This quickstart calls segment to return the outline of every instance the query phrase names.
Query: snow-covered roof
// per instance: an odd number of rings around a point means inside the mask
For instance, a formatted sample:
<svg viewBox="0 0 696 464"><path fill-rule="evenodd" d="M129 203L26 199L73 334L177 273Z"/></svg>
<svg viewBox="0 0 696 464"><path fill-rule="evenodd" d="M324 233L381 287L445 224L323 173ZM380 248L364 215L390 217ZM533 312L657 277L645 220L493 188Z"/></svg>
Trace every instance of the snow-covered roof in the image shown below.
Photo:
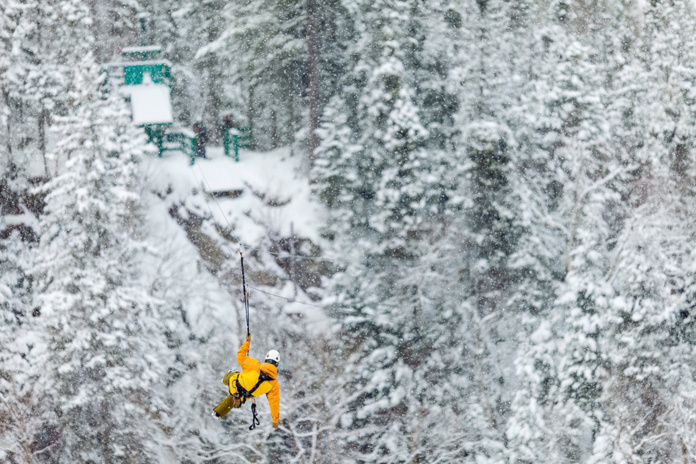
<svg viewBox="0 0 696 464"><path fill-rule="evenodd" d="M122 49L122 54L145 53L157 53L162 51L162 47L159 45L151 45L147 46L136 46L126 47Z"/></svg>
<svg viewBox="0 0 696 464"><path fill-rule="evenodd" d="M143 83L145 84L126 86L122 87L122 91L130 96L133 120L137 125L158 124L171 124L173 121L173 115L170 96L170 90L167 85L161 84Z"/></svg>
<svg viewBox="0 0 696 464"><path fill-rule="evenodd" d="M171 61L164 59L160 59L158 60L154 60L132 61L127 61L115 62L107 63L106 66L111 67L141 66L148 65L165 65L171 67L172 65Z"/></svg>

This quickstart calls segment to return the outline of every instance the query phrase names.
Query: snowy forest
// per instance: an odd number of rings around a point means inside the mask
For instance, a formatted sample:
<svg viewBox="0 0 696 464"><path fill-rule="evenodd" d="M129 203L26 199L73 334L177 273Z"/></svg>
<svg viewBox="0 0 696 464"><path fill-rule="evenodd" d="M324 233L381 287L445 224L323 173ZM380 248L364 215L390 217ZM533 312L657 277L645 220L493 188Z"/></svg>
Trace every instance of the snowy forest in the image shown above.
<svg viewBox="0 0 696 464"><path fill-rule="evenodd" d="M696 2L692 0L0 0L0 463L175 463L429 464L696 463L696 105ZM108 72L125 47L156 43L171 65L171 101L176 125L208 127L210 156L191 165L181 153L161 157ZM279 350L280 426L273 430L266 400L259 398L259 427L251 431L248 404L219 421L210 412L227 393L220 379L237 365L236 354L246 334L239 250L243 250L250 295L251 356L260 359L269 348ZM253 128L253 145L237 164L221 155L225 120ZM223 161L231 166L224 195L206 187Z"/></svg>

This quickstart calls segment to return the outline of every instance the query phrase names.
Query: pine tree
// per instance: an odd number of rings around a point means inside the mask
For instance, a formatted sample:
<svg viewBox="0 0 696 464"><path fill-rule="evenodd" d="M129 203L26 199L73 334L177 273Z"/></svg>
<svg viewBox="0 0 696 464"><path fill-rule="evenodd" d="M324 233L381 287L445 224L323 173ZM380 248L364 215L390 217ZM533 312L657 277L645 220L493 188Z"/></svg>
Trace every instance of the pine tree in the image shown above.
<svg viewBox="0 0 696 464"><path fill-rule="evenodd" d="M348 254L349 264L331 279L329 290L341 296L337 303L341 309L338 333L350 361L343 377L352 379L346 386L345 395L350 398L336 434L339 446L359 462L402 462L410 459L419 462L438 452L432 427L440 416L431 412L447 410L446 387L430 388L434 380L445 377L449 367L440 365L448 341L439 336L443 321L438 315L442 302L433 267L437 257L431 247L440 240L445 219L444 203L448 186L442 182L447 165L443 148L450 133L447 98L431 101L426 97L446 90L437 69L440 57L432 53L432 36L424 24L439 26L438 34L445 28L443 12L415 2L383 2L369 4L357 1L347 6L360 37L351 48L354 60L338 94L324 113L318 157L313 175L318 181L317 191L331 209L330 233L338 243L353 243L353 252ZM432 135L424 124L432 122L421 118L420 101L424 104L438 131ZM430 70L420 67L429 60Z"/></svg>
<svg viewBox="0 0 696 464"><path fill-rule="evenodd" d="M594 448L592 463L620 456L638 462L683 460L687 454L692 440L684 428L685 421L691 420L690 399L683 393L691 388L693 340L682 324L689 318L689 305L682 296L690 278L684 272L683 260L692 253L682 238L691 234L691 229L683 214L690 200L682 186L692 182L686 153L692 149L690 139L693 104L690 80L694 42L692 38L673 25L693 18L693 8L684 2L663 3L655 1L647 11L642 46L640 41L631 54L644 63L637 74L644 79L632 84L635 109L629 113L641 126L639 142L633 145L633 158L641 167L637 170L628 201L630 208L625 227L618 237L611 269L606 278L615 291L607 317L610 322L599 338L606 347L610 375L605 382L601 399L603 415Z"/></svg>
<svg viewBox="0 0 696 464"><path fill-rule="evenodd" d="M506 121L508 108L516 99L519 94L518 81L512 78L516 72L523 71L514 68L515 61L520 59L520 53L511 45L519 38L514 36L512 24L515 7L508 2L497 0L478 0L474 2L454 2L452 11L461 17L464 23L459 36L458 52L453 58L456 64L451 77L459 86L460 109L458 117L465 124L470 121L487 120Z"/></svg>
<svg viewBox="0 0 696 464"><path fill-rule="evenodd" d="M443 323L453 325L455 333L450 336L452 364L456 366L452 383L458 387L456 402L465 405L458 419L461 448L472 459L493 462L502 458L503 442L503 424L505 420L507 374L501 369L505 358L512 355L497 346L515 347L511 329L515 315L509 311L508 303L516 278L515 272L510 265L511 256L516 247L520 232L511 203L510 134L504 127L492 121L477 121L469 124L462 136L462 152L458 176L461 180L452 199L450 209L461 212L455 215L447 239L447 248L441 254L446 257L443 269L458 269L447 278L445 306L455 313Z"/></svg>
<svg viewBox="0 0 696 464"><path fill-rule="evenodd" d="M8 238L0 241L0 320L0 411L2 415L0 422L0 437L5 445L0 453L0 458L9 462L26 463L34 462L51 447L51 429L47 425L52 412L43 408L41 402L44 390L48 386L42 373L46 355L44 337L33 322L31 300L31 280L29 274L31 266L31 252L29 243L22 241L19 231L15 230Z"/></svg>
<svg viewBox="0 0 696 464"><path fill-rule="evenodd" d="M0 127L5 135L6 140L9 142L9 121L11 114L9 102L10 85L12 81L8 77L10 76L9 71L13 65L12 54L12 49L14 44L12 38L15 27L15 15L17 14L18 6L15 2L8 2L4 3L0 17L0 75L2 80L0 82L0 88L2 100L2 105L0 113ZM6 142L3 147L3 151L11 151L11 144Z"/></svg>
<svg viewBox="0 0 696 464"><path fill-rule="evenodd" d="M229 2L222 12L227 24L217 39L203 48L199 54L213 54L221 61L229 63L232 71L230 78L240 96L234 101L230 101L235 121L258 127L255 132L260 147L276 148L280 143L301 146L302 152L308 151L311 135L318 122L318 118L330 97L335 93L337 80L343 73L344 51L352 39L352 26L345 18L345 4L336 0L324 1L308 0L297 2L270 2L266 0L255 0L251 2Z"/></svg>
<svg viewBox="0 0 696 464"><path fill-rule="evenodd" d="M77 62L89 49L93 42L87 31L91 22L88 11L82 0L49 0L40 2L34 1L22 2L21 6L10 1L5 9L8 31L4 35L3 46L9 53L3 61L3 108L7 108L7 116L3 118L4 139L9 153L17 164L24 164L38 155L43 157L45 175L50 176L46 150L47 144L46 130L52 113L60 113L65 110L67 87L74 69L71 64Z"/></svg>
<svg viewBox="0 0 696 464"><path fill-rule="evenodd" d="M199 108L197 114L192 115L198 120L204 122L208 129L213 142L221 141L222 111L226 102L224 98L224 82L228 77L225 72L225 68L229 65L228 61L223 60L215 53L201 53L201 49L194 50L195 54L189 57L192 61L193 67L191 71L196 74L195 80L192 85L203 88L198 92L203 104ZM189 47L203 47L217 39L224 25L222 13L226 2L218 0L206 0L204 1L182 2L181 11L187 13L180 18L185 20L188 25L185 39Z"/></svg>
<svg viewBox="0 0 696 464"><path fill-rule="evenodd" d="M143 36L141 29L140 19L143 8L142 2L138 0L87 0L93 35L97 37L104 33L110 40L96 41L94 50L95 58L100 62L106 62L119 58L122 47L138 44Z"/></svg>
<svg viewBox="0 0 696 464"><path fill-rule="evenodd" d="M597 400L601 390L602 364L603 355L596 345L596 339L602 328L601 317L609 289L600 284L603 273L607 272L611 238L621 226L622 212L616 206L620 204L621 180L628 179L627 153L610 142L603 104L608 101L603 87L604 63L596 60L594 51L574 28L579 12L565 2L552 2L545 12L547 27L539 32L536 49L541 58L533 68L533 79L528 83L530 90L521 107L531 114L532 125L520 133L525 145L525 165L531 169L532 178L543 185L534 187L542 213L538 218L545 219L535 231L549 238L545 262L550 264L546 276L556 281L547 282L559 297L547 313L551 299L537 310L529 322L529 342L520 345L517 370L521 385L516 394L507 431L513 461L532 462L549 457L560 462L577 462L587 456L586 440L599 413ZM563 427L550 426L560 420Z"/></svg>
<svg viewBox="0 0 696 464"><path fill-rule="evenodd" d="M153 304L139 286L136 270L132 267L139 243L133 235L139 233L139 199L133 189L139 160L143 153L146 141L144 133L133 126L126 106L117 93L109 93L99 67L89 53L80 64L80 71L71 90L71 113L59 121L61 140L56 147L57 155L68 158L67 171L46 184L46 207L40 223L41 237L35 270L42 322L48 335L48 347L51 354L46 371L53 387L45 393L46 403L56 411L61 446L56 450L62 460L140 460L152 455L159 432L155 422L156 411L164 405L157 402L154 389L162 375L161 367L155 364L148 353L157 350L158 337L151 327Z"/></svg>
<svg viewBox="0 0 696 464"><path fill-rule="evenodd" d="M683 449L676 439L680 434L674 407L683 401L683 394L693 382L693 364L690 360L694 346L675 333L683 316L684 299L680 290L687 276L683 273L682 260L690 253L684 249L680 239L690 230L682 216L680 200L674 193L676 189L665 175L667 169L657 164L644 170L640 203L633 211L622 234L617 238L617 249L612 267L605 280L614 288L603 315L603 330L597 334L597 343L601 350L606 373L602 378L601 393L602 415L595 443L593 461L599 462L623 455L635 462L672 461L683 459Z"/></svg>
<svg viewBox="0 0 696 464"><path fill-rule="evenodd" d="M445 256L447 290L445 306L455 313L449 320L459 335L452 337L452 363L458 364L453 383L458 386L457 403L463 405L457 418L459 450L471 460L501 461L505 452L505 430L515 377L509 368L521 340L520 323L527 314L541 311L546 305L543 285L552 272L553 250L539 246L536 234L554 237L548 225L548 209L544 191L533 183L544 176L544 165L530 156L524 135L528 121L520 118L518 112L527 93L519 87L523 81L515 78L528 72L527 66L534 61L530 56L528 30L524 21L531 21L533 15L526 11L527 2L480 1L454 5L454 11L463 24L459 39L462 45L450 78L459 87L460 105L456 118L460 130L450 157L451 169L447 174L454 191L450 196L448 206L452 219L441 255Z"/></svg>
<svg viewBox="0 0 696 464"><path fill-rule="evenodd" d="M50 444L50 428L45 427L46 420L50 413L41 408L41 398L45 381L41 376L41 370L45 357L45 342L32 317L32 283L30 273L33 254L31 249L36 239L35 230L35 218L27 207L29 184L26 166L18 163L18 157L13 154L11 143L0 145L0 152L3 162L0 166L0 415L0 439L4 444L0 454L0 458L9 462L34 462ZM16 88L12 78L14 69L3 76L10 77L5 82L11 90ZM4 12L10 15L12 6ZM9 61L8 69L15 65Z"/></svg>

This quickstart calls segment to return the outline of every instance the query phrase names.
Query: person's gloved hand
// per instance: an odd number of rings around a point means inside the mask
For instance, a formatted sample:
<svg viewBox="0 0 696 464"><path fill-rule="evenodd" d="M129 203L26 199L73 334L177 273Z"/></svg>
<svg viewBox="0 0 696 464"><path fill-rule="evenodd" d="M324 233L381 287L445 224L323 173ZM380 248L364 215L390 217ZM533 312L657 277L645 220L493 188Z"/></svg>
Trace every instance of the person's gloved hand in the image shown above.
<svg viewBox="0 0 696 464"><path fill-rule="evenodd" d="M250 334L247 334L246 337L246 341L249 342L250 342Z"/></svg>
<svg viewBox="0 0 696 464"><path fill-rule="evenodd" d="M274 429L277 429L279 425L279 423L278 422L274 422L272 425L273 430Z"/></svg>

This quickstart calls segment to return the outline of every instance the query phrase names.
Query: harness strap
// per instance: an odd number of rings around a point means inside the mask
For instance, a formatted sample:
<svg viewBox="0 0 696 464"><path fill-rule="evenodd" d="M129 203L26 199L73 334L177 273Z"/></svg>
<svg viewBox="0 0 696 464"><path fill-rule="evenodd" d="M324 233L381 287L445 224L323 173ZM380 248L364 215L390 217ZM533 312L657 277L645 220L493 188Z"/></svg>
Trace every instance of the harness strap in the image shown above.
<svg viewBox="0 0 696 464"><path fill-rule="evenodd" d="M242 398L242 402L244 402L252 397L254 392L258 389L263 382L268 381L274 380L264 372L260 371L259 377L257 383L248 391L244 389L241 385L239 381L239 377L237 377L236 382L236 388L238 392Z"/></svg>

